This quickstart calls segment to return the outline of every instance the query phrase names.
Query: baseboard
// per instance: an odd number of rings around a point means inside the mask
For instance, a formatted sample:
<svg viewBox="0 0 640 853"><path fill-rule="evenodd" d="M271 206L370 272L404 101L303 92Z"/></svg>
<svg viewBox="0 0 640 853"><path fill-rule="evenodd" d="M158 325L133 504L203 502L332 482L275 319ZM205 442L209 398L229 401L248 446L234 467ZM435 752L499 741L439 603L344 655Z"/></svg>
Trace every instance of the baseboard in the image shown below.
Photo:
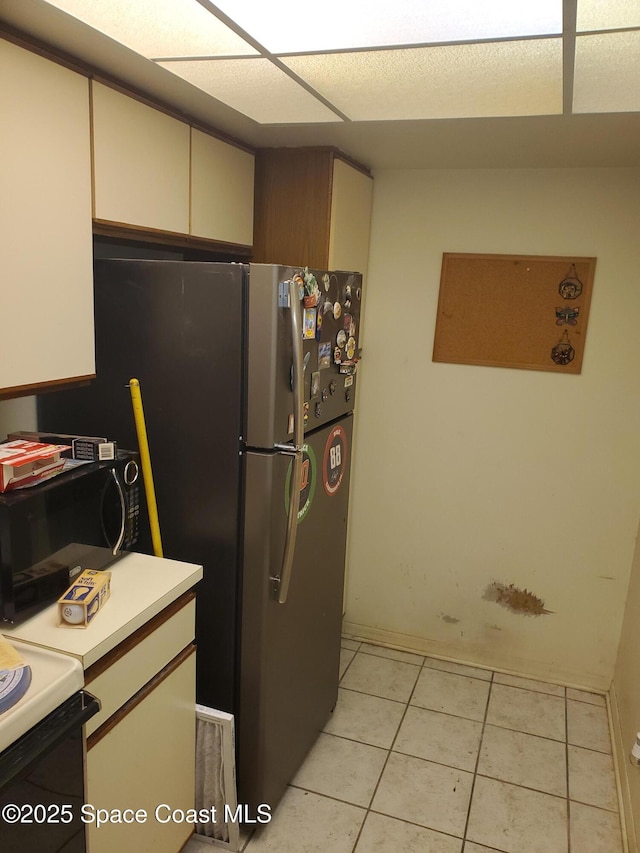
<svg viewBox="0 0 640 853"><path fill-rule="evenodd" d="M607 700L613 743L613 753L619 798L623 840L625 847L625 853L638 853L638 842L633 814L628 772L638 772L637 768L633 768L628 759L630 745L624 742L621 725L615 686L612 684Z"/></svg>
<svg viewBox="0 0 640 853"><path fill-rule="evenodd" d="M455 648L442 649L442 644L422 637L389 631L356 623L345 621L343 625L343 634L361 641L382 645L404 651L428 656L438 659L513 676L526 678L591 692L606 696L606 690L591 684L586 684L571 680L571 674L528 671L523 667L505 667L498 664L484 663L477 660L466 658Z"/></svg>

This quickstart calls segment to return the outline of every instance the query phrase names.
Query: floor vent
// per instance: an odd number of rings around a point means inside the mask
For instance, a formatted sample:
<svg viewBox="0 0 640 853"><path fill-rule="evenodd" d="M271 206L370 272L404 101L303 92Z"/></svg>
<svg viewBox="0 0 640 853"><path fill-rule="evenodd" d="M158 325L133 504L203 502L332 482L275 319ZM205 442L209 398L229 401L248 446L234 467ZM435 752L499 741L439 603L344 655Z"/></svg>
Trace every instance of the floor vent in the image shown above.
<svg viewBox="0 0 640 853"><path fill-rule="evenodd" d="M196 834L200 840L209 840L212 845L236 852L239 848L239 824L234 818L237 814L237 799L235 769L235 746L234 717L230 714L196 704L196 809L208 811L216 819L196 824Z"/></svg>

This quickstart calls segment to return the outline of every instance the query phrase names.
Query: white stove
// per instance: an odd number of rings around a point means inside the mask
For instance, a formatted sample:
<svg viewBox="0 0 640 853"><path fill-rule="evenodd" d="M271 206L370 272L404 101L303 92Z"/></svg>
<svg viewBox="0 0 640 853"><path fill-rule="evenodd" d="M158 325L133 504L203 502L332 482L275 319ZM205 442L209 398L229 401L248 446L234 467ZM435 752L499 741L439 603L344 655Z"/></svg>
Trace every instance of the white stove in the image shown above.
<svg viewBox="0 0 640 853"><path fill-rule="evenodd" d="M0 714L0 753L84 686L84 674L81 662L76 658L58 653L7 637L9 641L24 659L31 672L31 678L24 693L15 704ZM17 676L11 676L10 680L18 692L24 689L28 676L26 672L22 680Z"/></svg>

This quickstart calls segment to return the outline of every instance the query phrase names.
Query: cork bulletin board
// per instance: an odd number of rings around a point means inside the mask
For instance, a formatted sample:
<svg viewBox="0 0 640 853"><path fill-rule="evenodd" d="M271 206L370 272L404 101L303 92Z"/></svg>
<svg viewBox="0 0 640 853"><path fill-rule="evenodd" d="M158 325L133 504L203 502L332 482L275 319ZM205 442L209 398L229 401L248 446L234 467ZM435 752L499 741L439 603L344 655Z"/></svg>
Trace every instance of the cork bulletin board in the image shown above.
<svg viewBox="0 0 640 853"><path fill-rule="evenodd" d="M596 258L572 257L443 253L443 257L433 355L433 361L551 371L559 373L581 373L590 302Z"/></svg>

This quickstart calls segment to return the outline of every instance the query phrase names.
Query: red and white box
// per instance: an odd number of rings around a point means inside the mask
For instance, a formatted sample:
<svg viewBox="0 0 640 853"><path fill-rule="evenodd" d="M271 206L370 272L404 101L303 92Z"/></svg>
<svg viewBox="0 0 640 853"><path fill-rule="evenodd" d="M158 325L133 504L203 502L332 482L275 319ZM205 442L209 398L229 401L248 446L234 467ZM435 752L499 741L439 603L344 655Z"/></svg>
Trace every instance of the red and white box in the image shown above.
<svg viewBox="0 0 640 853"><path fill-rule="evenodd" d="M53 476L61 471L65 461L61 454L69 447L62 445L46 444L23 440L0 443L0 493L41 481Z"/></svg>

